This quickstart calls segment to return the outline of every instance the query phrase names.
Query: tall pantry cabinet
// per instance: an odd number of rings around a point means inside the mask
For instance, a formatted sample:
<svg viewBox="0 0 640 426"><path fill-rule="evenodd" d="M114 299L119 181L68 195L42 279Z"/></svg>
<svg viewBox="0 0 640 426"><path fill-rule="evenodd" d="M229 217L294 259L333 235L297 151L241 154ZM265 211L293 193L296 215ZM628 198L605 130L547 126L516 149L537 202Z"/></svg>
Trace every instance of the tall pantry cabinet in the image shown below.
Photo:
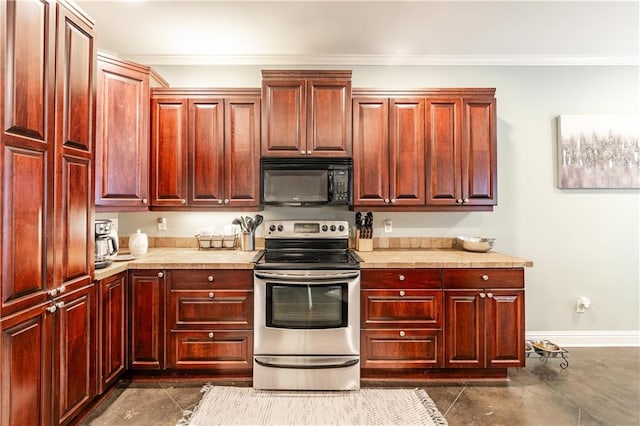
<svg viewBox="0 0 640 426"><path fill-rule="evenodd" d="M0 390L0 425L66 424L89 403L96 390L96 325L95 320L96 296L93 284L93 147L95 135L95 51L93 21L73 4L63 0L1 0L0 5L0 73L3 84L0 89L0 114L2 121L0 140L1 221L0 356L1 381Z"/></svg>

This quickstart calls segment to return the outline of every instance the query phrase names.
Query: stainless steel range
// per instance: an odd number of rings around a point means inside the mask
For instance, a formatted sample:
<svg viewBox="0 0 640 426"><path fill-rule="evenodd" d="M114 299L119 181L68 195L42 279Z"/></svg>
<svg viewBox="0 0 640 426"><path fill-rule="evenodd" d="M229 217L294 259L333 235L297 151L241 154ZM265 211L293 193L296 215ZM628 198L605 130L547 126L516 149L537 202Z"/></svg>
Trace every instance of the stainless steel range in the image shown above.
<svg viewBox="0 0 640 426"><path fill-rule="evenodd" d="M265 251L256 263L254 283L254 346L253 387L259 389L319 390L344 390L359 389L360 377L360 260L354 252L348 248L349 238L348 221L298 221L265 221Z"/></svg>

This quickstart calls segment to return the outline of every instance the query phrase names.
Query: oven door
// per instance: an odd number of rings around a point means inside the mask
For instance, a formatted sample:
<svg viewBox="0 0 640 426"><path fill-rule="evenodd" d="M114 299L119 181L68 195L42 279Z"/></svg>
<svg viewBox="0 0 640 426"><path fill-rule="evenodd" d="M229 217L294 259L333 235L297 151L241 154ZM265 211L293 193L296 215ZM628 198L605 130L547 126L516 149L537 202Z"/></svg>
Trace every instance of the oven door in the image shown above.
<svg viewBox="0 0 640 426"><path fill-rule="evenodd" d="M359 298L360 286L359 271L255 271L254 292L254 355L359 355L359 325L360 319Z"/></svg>

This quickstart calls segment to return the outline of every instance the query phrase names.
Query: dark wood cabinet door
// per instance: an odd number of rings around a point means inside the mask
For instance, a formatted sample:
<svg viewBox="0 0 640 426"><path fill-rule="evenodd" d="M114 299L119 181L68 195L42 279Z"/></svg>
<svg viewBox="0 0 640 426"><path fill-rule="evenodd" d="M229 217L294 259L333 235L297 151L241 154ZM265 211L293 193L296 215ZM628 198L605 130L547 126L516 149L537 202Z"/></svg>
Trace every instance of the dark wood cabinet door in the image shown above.
<svg viewBox="0 0 640 426"><path fill-rule="evenodd" d="M306 155L311 155L315 157L350 157L352 152L351 133L351 81L315 79L307 81L307 126L306 133L307 137L306 150Z"/></svg>
<svg viewBox="0 0 640 426"><path fill-rule="evenodd" d="M168 367L176 369L206 369L211 372L227 374L232 371L243 376L251 376L253 361L253 330L230 330L228 331L171 331L170 336L168 361Z"/></svg>
<svg viewBox="0 0 640 426"><path fill-rule="evenodd" d="M98 210L110 207L131 210L147 210L149 179L148 174L149 152L149 77L148 70L129 62L125 62L105 55L98 55L97 82L97 107L95 160L96 176L95 204Z"/></svg>
<svg viewBox="0 0 640 426"><path fill-rule="evenodd" d="M427 103L427 179L426 190L427 204L434 205L452 205L461 204L462 198L461 149L461 98L452 97L450 98L428 98Z"/></svg>
<svg viewBox="0 0 640 426"><path fill-rule="evenodd" d="M262 146L261 151L263 156L298 157L306 155L307 146L306 142L307 136L306 117L307 113L306 96L306 83L304 79L292 79L288 80L263 80L262 91Z"/></svg>
<svg viewBox="0 0 640 426"><path fill-rule="evenodd" d="M96 321L97 301L94 283L84 288L53 301L57 309L54 316L55 320L54 345L54 416L57 420L57 424L67 424L90 403L96 394L97 360L97 332Z"/></svg>
<svg viewBox="0 0 640 426"><path fill-rule="evenodd" d="M2 399L2 407L0 411L0 424L5 425L15 425L36 426L53 424L52 415L52 373L51 368L52 362L51 355L53 314L46 311L46 305L42 304L2 320L0 327L2 331L2 338L0 342L1 366L2 381L0 383Z"/></svg>
<svg viewBox="0 0 640 426"><path fill-rule="evenodd" d="M525 366L525 353L524 344L525 340L524 307L524 290L505 290L487 289L485 313L487 363L487 367L496 367L501 368Z"/></svg>
<svg viewBox="0 0 640 426"><path fill-rule="evenodd" d="M361 330L361 356L363 369L434 368L442 367L442 330L406 328L406 330L388 329Z"/></svg>
<svg viewBox="0 0 640 426"><path fill-rule="evenodd" d="M389 164L390 158L388 141L389 137L389 102L387 98L361 97L353 99L353 163L354 181L354 205L376 205L381 206L386 205L389 198Z"/></svg>
<svg viewBox="0 0 640 426"><path fill-rule="evenodd" d="M187 151L188 129L187 125L188 109L188 101L184 98L177 98L173 99L152 99L151 104L152 129L151 138L151 205L159 207L178 206L185 206L187 202Z"/></svg>
<svg viewBox="0 0 640 426"><path fill-rule="evenodd" d="M127 304L126 291L126 275L124 272L97 282L100 297L99 304L99 330L100 335L99 342L99 374L98 393L102 393L117 381L126 368L126 308Z"/></svg>
<svg viewBox="0 0 640 426"><path fill-rule="evenodd" d="M400 327L419 328L440 328L442 324L442 290L405 289L407 290L361 290L361 312L363 328L396 328Z"/></svg>
<svg viewBox="0 0 640 426"><path fill-rule="evenodd" d="M134 271L129 274L129 314L128 318L129 328L129 368L134 369L150 369L155 370L164 369L164 334L165 330L164 321L165 304L164 287L164 272L156 270Z"/></svg>
<svg viewBox="0 0 640 426"><path fill-rule="evenodd" d="M0 202L2 211L0 315L4 316L46 301L46 291L54 286L54 217L55 123L54 111L56 3L47 1L5 1L0 3L0 72L0 115L3 119L2 124L0 154L3 198Z"/></svg>
<svg viewBox="0 0 640 426"><path fill-rule="evenodd" d="M461 154L462 176L462 196L464 204L473 205L496 205L497 169L496 112L496 100L492 97L483 97L481 98L463 98L462 150Z"/></svg>
<svg viewBox="0 0 640 426"><path fill-rule="evenodd" d="M206 99L192 99L188 100L189 116L189 164L188 168L189 198L188 203L193 206L222 205L225 199L224 188L224 168L225 160L224 139L224 98L208 98Z"/></svg>
<svg viewBox="0 0 640 426"><path fill-rule="evenodd" d="M195 291L171 290L168 302L169 309L167 322L172 329L208 329L212 330L227 329L252 329L253 320L253 292L245 290L201 290Z"/></svg>
<svg viewBox="0 0 640 426"><path fill-rule="evenodd" d="M220 164L224 164L225 199L223 205L232 207L255 206L260 204L259 194L260 180L260 102L259 96L251 97L230 97L225 100L225 124L224 161Z"/></svg>
<svg viewBox="0 0 640 426"><path fill-rule="evenodd" d="M391 98L389 106L390 113L389 138L389 175L390 179L389 190L389 205L425 205L425 98L418 97L416 98Z"/></svg>
<svg viewBox="0 0 640 426"><path fill-rule="evenodd" d="M485 328L484 299L479 297L480 290L444 290L445 307L445 326L444 330L445 342L445 352L444 367L469 368L485 368Z"/></svg>

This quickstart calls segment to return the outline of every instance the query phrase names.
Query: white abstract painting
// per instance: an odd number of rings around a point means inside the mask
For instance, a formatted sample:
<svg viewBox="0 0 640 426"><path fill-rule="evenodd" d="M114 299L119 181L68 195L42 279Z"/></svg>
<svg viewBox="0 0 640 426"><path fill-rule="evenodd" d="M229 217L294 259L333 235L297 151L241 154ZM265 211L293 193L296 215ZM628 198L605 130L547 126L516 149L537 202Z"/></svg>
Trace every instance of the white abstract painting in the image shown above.
<svg viewBox="0 0 640 426"><path fill-rule="evenodd" d="M558 188L640 188L640 115L561 115L558 119Z"/></svg>

